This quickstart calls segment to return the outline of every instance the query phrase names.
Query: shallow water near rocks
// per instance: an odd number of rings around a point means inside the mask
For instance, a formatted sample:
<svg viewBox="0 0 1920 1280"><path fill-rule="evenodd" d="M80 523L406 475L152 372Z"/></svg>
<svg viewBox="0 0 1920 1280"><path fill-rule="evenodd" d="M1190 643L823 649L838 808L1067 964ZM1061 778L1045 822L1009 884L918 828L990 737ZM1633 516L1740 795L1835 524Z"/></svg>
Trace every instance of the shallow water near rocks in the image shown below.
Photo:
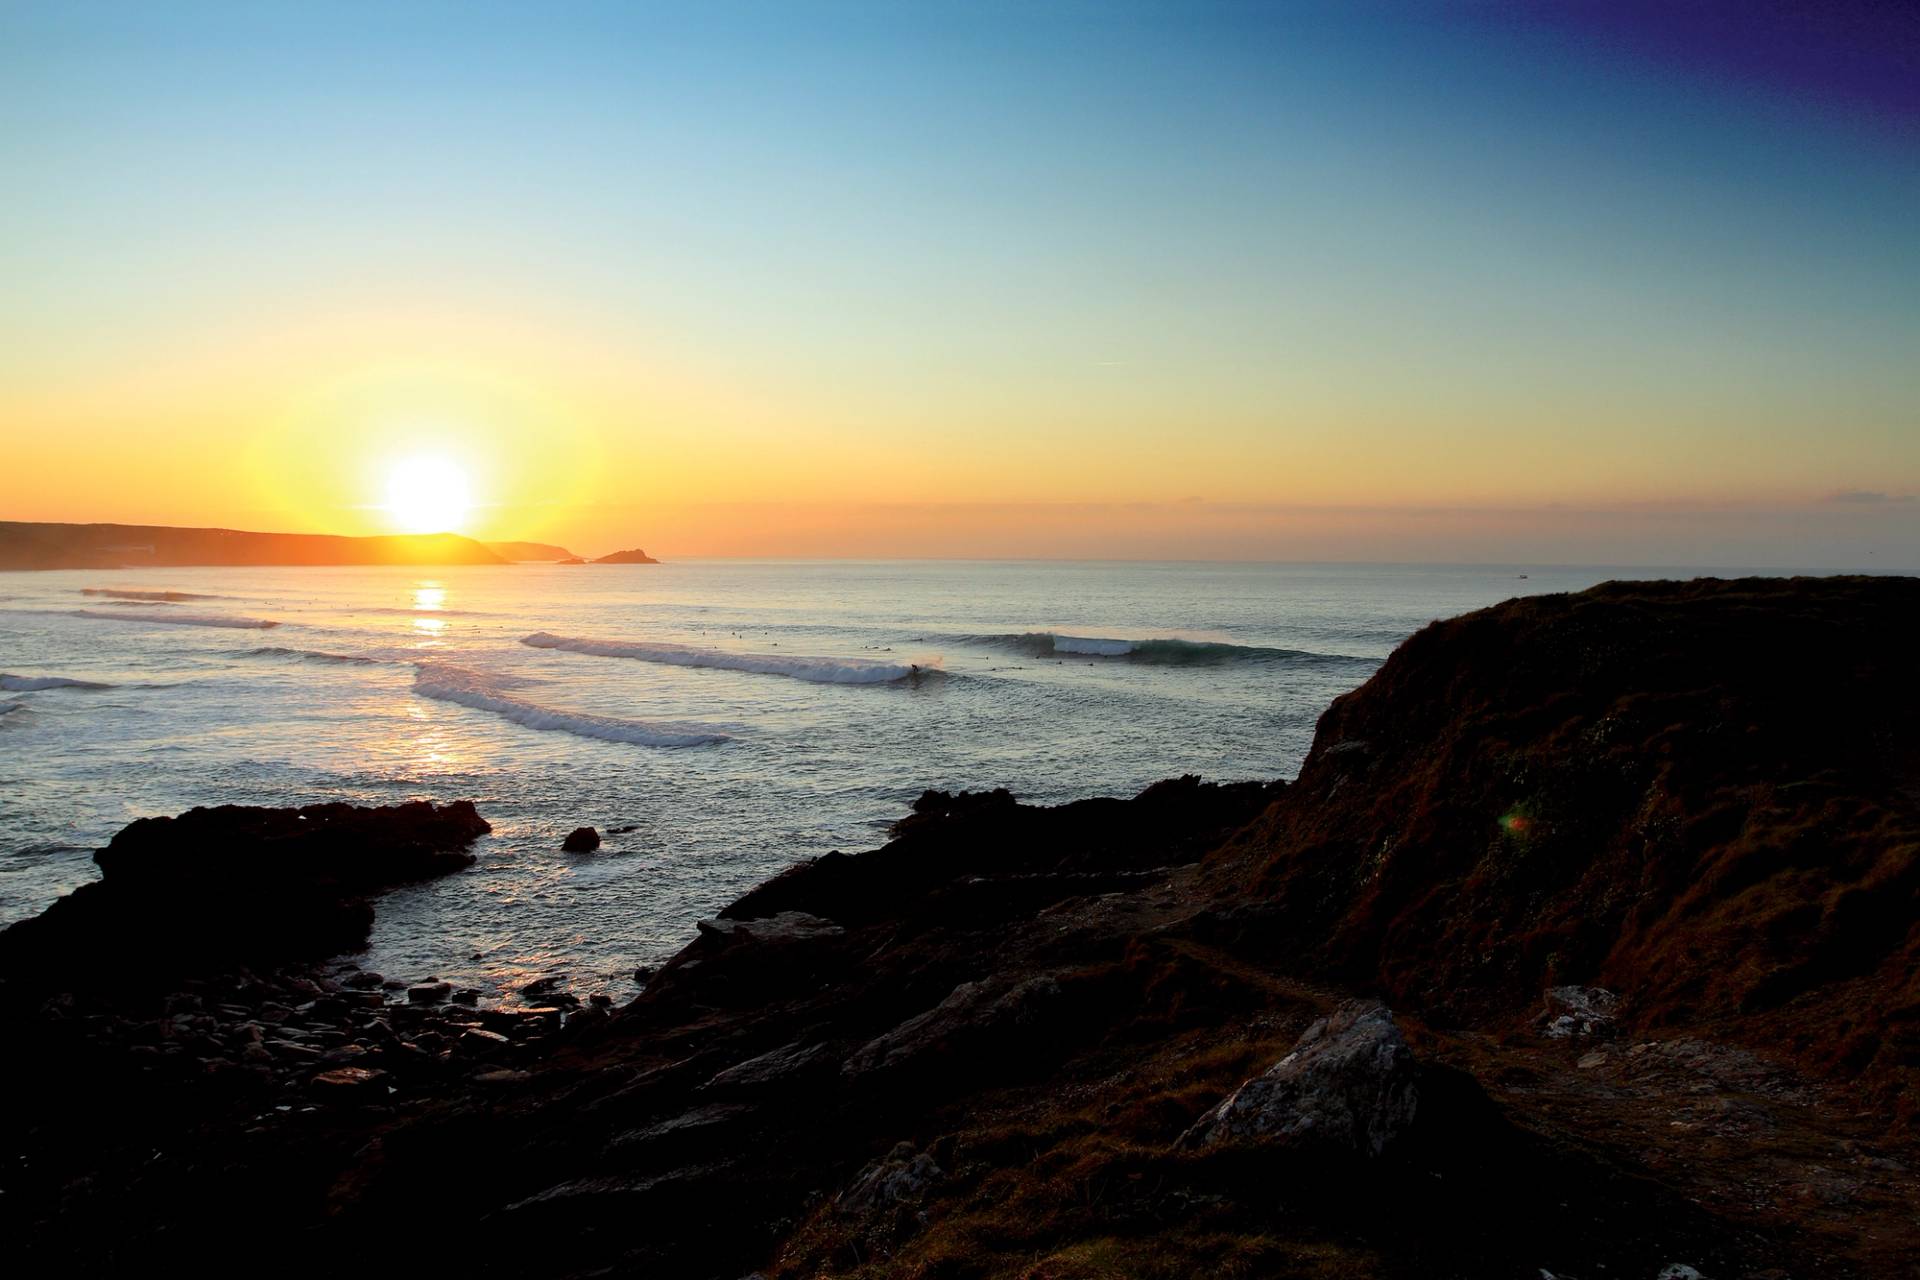
<svg viewBox="0 0 1920 1280"><path fill-rule="evenodd" d="M90 853L129 820L205 805L473 799L494 827L470 871L383 898L365 966L411 982L430 974L501 998L538 976L566 973L574 990L630 994L635 964L659 962L692 936L695 921L797 859L875 846L921 790L1004 787L1035 803L1132 793L1160 778L1192 772L1219 780L1293 776L1328 701L1362 682L1401 639L1428 622L1521 594L1582 589L1612 577L1691 577L1693 571L1586 568L1199 564L707 561L651 566L193 569L0 574L0 925L30 915L95 874ZM563 854L560 841L580 825L597 826L605 841L592 855Z"/></svg>

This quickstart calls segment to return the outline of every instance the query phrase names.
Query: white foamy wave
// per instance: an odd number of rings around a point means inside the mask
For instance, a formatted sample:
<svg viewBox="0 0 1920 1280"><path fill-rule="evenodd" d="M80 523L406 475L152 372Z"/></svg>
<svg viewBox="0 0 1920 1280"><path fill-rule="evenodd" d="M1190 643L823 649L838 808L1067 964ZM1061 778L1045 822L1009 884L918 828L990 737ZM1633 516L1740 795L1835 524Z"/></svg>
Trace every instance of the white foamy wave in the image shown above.
<svg viewBox="0 0 1920 1280"><path fill-rule="evenodd" d="M1138 646L1135 641L1097 637L1083 637L1064 635L1053 635L1051 649L1056 652L1095 656L1121 656L1133 653Z"/></svg>
<svg viewBox="0 0 1920 1280"><path fill-rule="evenodd" d="M160 624L255 629L265 629L281 625L277 620L259 619L230 615L188 614L169 611L148 613L90 609L73 610L73 616L97 619Z"/></svg>
<svg viewBox="0 0 1920 1280"><path fill-rule="evenodd" d="M0 690L15 692L25 692L59 688L72 688L96 690L111 688L111 684L57 676L31 677L0 672Z"/></svg>
<svg viewBox="0 0 1920 1280"><path fill-rule="evenodd" d="M421 663L416 667L414 691L423 696L483 710L532 729L558 731L600 740L661 747L691 747L727 741L727 734L690 726L662 724L631 719L549 709L505 694L504 689L532 683L516 677L504 677L442 663Z"/></svg>
<svg viewBox="0 0 1920 1280"><path fill-rule="evenodd" d="M543 632L523 637L522 643L534 647L689 667L719 669L784 676L820 683L845 684L870 684L889 683L931 673L936 669L932 663L906 663L867 659L738 653L663 642L622 642L560 636Z"/></svg>
<svg viewBox="0 0 1920 1280"><path fill-rule="evenodd" d="M207 600L224 598L218 596L167 590L145 590L106 588L80 588L81 594L133 601L141 601L153 603L171 603L196 600Z"/></svg>
<svg viewBox="0 0 1920 1280"><path fill-rule="evenodd" d="M276 646L266 646L240 652L240 656L278 658L341 664L372 665L379 664L382 660L376 657Z"/></svg>
<svg viewBox="0 0 1920 1280"><path fill-rule="evenodd" d="M1051 632L1029 632L1017 634L968 636L963 640L1043 658L1060 656L1125 659L1130 662L1166 666L1194 666L1244 662L1336 667L1378 667L1379 659L1349 655L1171 637L1133 639L1117 637L1083 636Z"/></svg>

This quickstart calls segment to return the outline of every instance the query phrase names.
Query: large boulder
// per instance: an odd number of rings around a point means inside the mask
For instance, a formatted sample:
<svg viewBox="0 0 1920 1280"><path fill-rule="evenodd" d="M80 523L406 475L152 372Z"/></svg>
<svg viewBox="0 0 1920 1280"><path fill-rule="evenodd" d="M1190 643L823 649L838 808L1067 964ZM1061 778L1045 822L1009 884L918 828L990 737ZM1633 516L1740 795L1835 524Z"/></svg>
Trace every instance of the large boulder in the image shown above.
<svg viewBox="0 0 1920 1280"><path fill-rule="evenodd" d="M1352 1001L1310 1025L1287 1055L1261 1075L1248 1080L1203 1116L1180 1138L1182 1147L1206 1147L1226 1142L1300 1138L1330 1144L1365 1157L1380 1156L1413 1122L1420 1100L1420 1068L1388 1009L1376 1003Z"/></svg>

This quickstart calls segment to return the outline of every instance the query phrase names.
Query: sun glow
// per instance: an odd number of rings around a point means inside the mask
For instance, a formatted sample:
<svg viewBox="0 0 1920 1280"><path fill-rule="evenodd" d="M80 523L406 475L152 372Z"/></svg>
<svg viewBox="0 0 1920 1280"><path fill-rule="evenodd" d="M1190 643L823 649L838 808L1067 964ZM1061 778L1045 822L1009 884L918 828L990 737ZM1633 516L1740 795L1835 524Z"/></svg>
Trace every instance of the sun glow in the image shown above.
<svg viewBox="0 0 1920 1280"><path fill-rule="evenodd" d="M455 531L466 521L472 505L471 486L467 472L458 465L442 457L424 456L398 462L389 470L386 488L386 511L396 527L404 533L434 533Z"/></svg>

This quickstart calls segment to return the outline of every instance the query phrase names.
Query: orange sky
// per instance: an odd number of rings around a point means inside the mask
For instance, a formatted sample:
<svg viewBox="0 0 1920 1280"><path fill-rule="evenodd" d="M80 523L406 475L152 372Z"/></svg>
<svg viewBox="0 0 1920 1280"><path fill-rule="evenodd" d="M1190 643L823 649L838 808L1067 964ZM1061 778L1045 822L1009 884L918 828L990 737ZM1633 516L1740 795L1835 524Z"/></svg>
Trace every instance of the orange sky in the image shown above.
<svg viewBox="0 0 1920 1280"><path fill-rule="evenodd" d="M635 30L617 10L572 23L367 10L356 24L292 10L131 8L115 41L49 7L0 16L0 518L116 521L360 533L410 527L388 499L396 467L457 468L467 495L459 532L670 555L1082 555L1840 565L1920 562L1914 139L1841 105L1442 20L1399 26L1303 15L1256 24L1152 10L1102 26L1025 20L982 41L906 14L771 35L689 16Z"/></svg>

